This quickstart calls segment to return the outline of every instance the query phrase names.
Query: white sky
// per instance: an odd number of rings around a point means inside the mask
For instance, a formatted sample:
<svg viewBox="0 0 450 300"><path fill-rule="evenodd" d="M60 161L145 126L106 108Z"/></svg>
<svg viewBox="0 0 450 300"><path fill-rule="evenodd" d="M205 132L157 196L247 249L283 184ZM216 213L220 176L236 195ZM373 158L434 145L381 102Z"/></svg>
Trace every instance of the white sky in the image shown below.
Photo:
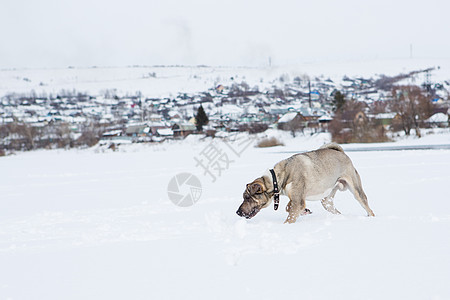
<svg viewBox="0 0 450 300"><path fill-rule="evenodd" d="M274 64L280 65L314 61L410 57L410 44L413 44L413 57L430 58L450 58L450 0L409 1L381 0L313 0L309 1L295 0L235 0L227 1L205 0L128 0L124 1L104 0L0 0L0 68L23 67L114 66L169 64L195 65L199 64L237 66L266 66L270 55Z"/></svg>

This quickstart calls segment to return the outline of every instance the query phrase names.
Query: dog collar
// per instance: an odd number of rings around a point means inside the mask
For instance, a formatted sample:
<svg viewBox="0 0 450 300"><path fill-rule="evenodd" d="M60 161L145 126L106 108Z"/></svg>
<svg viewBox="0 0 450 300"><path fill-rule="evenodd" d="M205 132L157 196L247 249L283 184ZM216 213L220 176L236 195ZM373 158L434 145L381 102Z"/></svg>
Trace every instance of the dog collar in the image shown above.
<svg viewBox="0 0 450 300"><path fill-rule="evenodd" d="M274 210L277 210L279 205L279 191L277 179L275 173L273 169L271 169L269 170L272 176L273 184L274 188L273 193L274 191Z"/></svg>

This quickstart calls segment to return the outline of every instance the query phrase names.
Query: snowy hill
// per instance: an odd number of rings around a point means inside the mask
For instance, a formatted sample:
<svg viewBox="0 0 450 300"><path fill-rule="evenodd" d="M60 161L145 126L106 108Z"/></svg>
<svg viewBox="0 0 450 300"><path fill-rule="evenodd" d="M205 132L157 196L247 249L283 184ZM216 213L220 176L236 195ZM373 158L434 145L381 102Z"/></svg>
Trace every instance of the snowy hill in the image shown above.
<svg viewBox="0 0 450 300"><path fill-rule="evenodd" d="M16 69L0 70L0 97L12 93L29 93L33 91L38 95L56 94L62 90L73 90L94 95L102 94L107 90L115 90L120 95L135 95L139 90L145 97L167 97L176 95L180 93L192 93L205 91L219 84L229 85L234 82L247 82L251 87L258 85L262 89L273 86L273 82L283 77L291 80L298 76L320 77L329 78L339 85L345 75L350 76L372 77L383 74L388 76L392 76L417 70L435 67L432 80L437 81L450 80L450 59L398 59L390 60L349 61L312 63L290 66L260 68L232 67L154 67L88 68L47 69Z"/></svg>

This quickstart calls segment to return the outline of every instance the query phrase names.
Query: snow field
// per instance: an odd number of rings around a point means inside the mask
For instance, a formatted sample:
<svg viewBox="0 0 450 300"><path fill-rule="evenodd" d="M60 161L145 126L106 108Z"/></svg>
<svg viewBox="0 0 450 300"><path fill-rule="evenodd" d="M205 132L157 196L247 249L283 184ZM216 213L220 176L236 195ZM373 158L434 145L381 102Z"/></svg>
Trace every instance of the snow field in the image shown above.
<svg viewBox="0 0 450 300"><path fill-rule="evenodd" d="M285 141L288 146L264 149L249 147L213 182L196 164L194 159L210 142L191 139L182 143L120 146L118 153L104 149L37 151L0 158L0 299L270 299L286 297L309 299L444 299L450 298L450 261L449 256L450 204L447 196L450 162L450 150L415 151L348 152L361 176L364 188L376 217L368 218L350 192L338 192L334 203L343 215L332 215L322 208L320 202L307 202L313 214L300 218L294 225L285 225L287 197L281 196L279 211L267 207L251 220L239 218L235 213L241 202L245 184L259 176L278 161L292 155L282 152L296 148L300 150L315 149L328 138L320 135L315 138L300 138ZM172 177L181 172L191 172L201 180L203 188L200 200L193 207L181 208L171 203L167 195L167 184Z"/></svg>

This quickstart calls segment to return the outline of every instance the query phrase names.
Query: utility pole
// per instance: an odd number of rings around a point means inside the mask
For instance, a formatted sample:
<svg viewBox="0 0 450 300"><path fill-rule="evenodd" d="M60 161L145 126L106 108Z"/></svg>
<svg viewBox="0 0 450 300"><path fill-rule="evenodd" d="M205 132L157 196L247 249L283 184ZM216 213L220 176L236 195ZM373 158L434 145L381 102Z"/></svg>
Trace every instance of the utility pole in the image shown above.
<svg viewBox="0 0 450 300"><path fill-rule="evenodd" d="M309 100L309 107L312 108L311 95L311 83L309 79L308 82L309 94L308 92Z"/></svg>
<svg viewBox="0 0 450 300"><path fill-rule="evenodd" d="M431 83L431 71L434 70L430 68L430 69L425 70L425 83L427 91L428 97L431 97L432 92Z"/></svg>

